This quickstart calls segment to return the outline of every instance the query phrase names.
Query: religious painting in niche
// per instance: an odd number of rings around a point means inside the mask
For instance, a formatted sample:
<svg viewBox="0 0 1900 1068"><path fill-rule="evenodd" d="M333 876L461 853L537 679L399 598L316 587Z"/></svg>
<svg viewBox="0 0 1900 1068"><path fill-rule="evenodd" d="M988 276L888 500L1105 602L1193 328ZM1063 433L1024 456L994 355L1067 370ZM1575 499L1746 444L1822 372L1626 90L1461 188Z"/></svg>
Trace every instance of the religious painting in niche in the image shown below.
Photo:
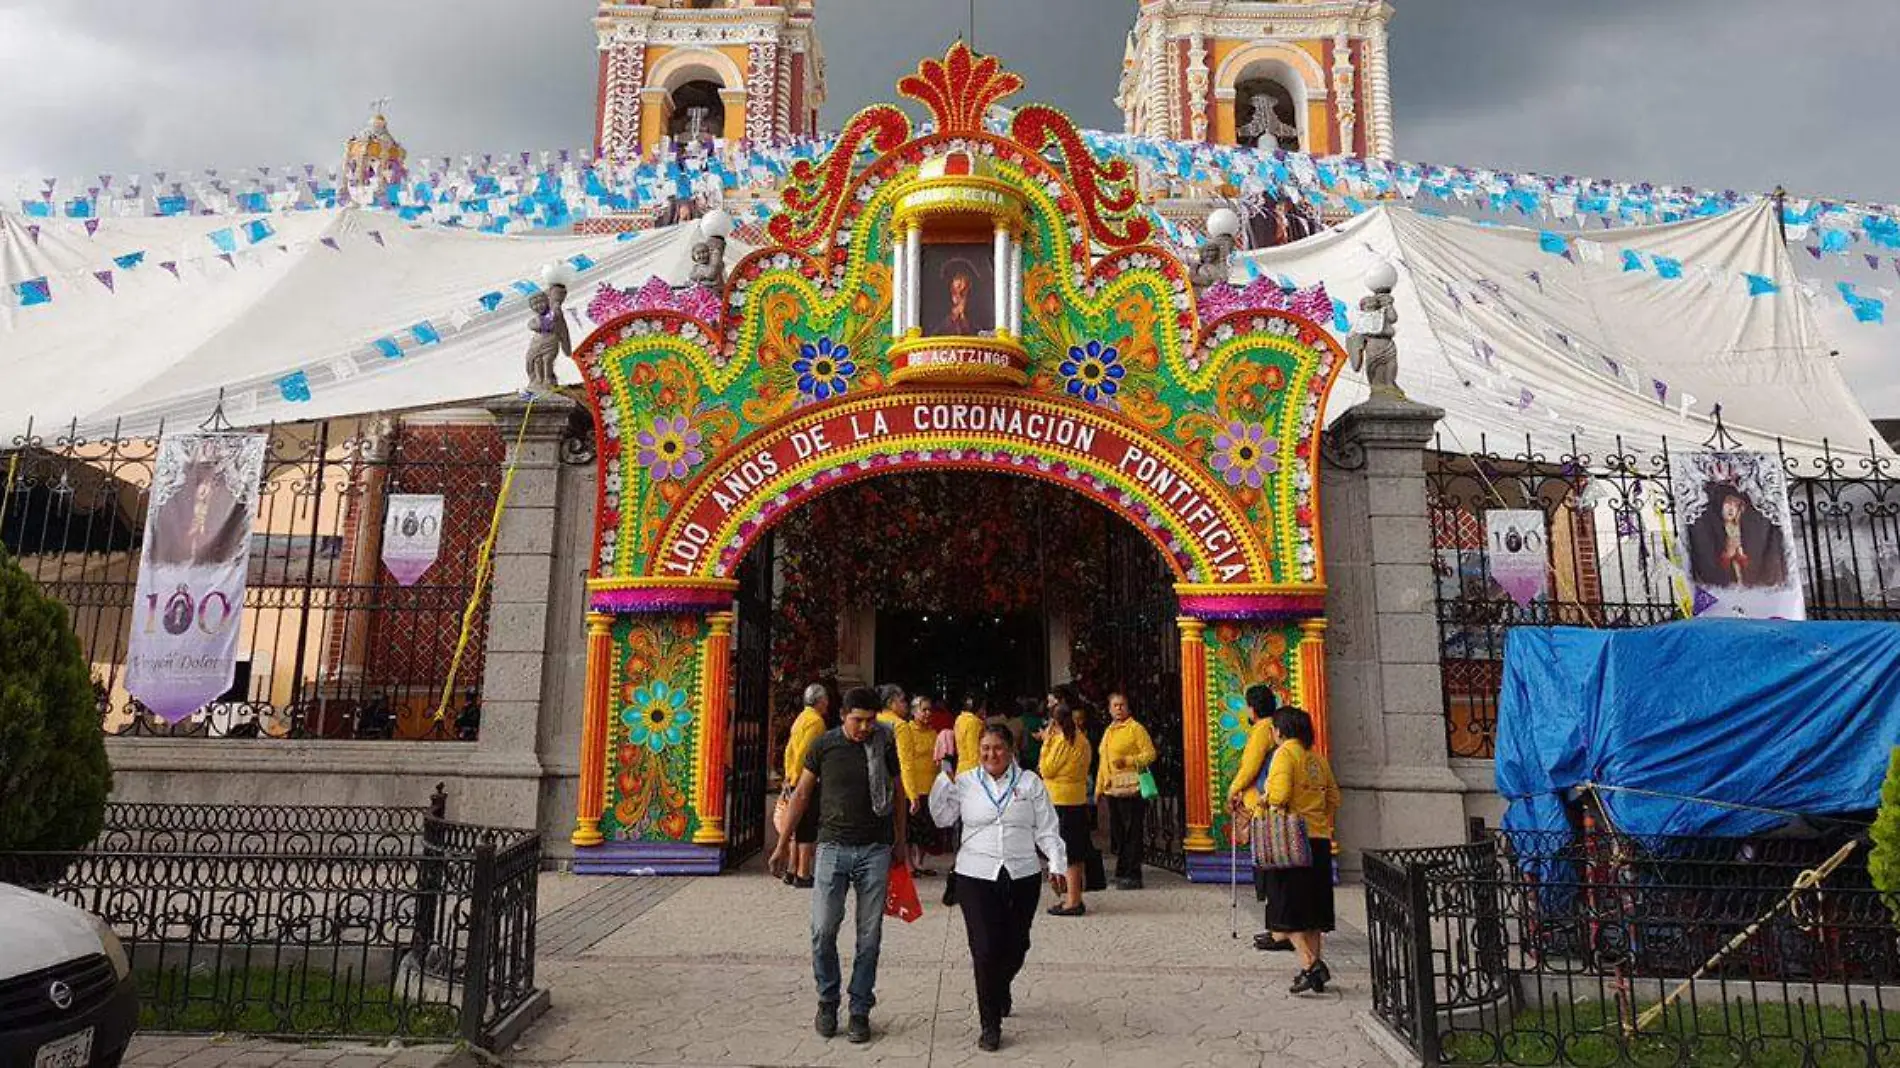
<svg viewBox="0 0 1900 1068"><path fill-rule="evenodd" d="M995 330L993 249L988 243L929 243L922 248L920 271L921 289L921 325L926 336L973 337L992 335Z"/></svg>
<svg viewBox="0 0 1900 1068"><path fill-rule="evenodd" d="M1276 148L1296 151L1300 150L1300 134L1294 101L1290 92L1278 82L1268 78L1246 78L1235 85L1236 111L1236 130L1241 144L1270 150Z"/></svg>

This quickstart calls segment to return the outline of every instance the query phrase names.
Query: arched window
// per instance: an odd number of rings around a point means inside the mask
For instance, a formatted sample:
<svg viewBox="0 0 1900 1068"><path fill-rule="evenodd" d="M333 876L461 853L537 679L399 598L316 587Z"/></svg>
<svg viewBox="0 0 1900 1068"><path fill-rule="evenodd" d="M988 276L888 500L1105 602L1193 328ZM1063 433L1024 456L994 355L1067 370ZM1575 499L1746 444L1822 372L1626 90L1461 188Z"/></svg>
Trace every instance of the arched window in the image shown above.
<svg viewBox="0 0 1900 1068"><path fill-rule="evenodd" d="M671 92L672 107L668 131L675 140L707 140L723 136L725 111L718 83L704 79L685 82Z"/></svg>
<svg viewBox="0 0 1900 1068"><path fill-rule="evenodd" d="M1238 139L1242 144L1296 150L1301 148L1300 118L1293 94L1279 81L1267 77L1251 76L1238 81L1235 86L1236 128Z"/></svg>

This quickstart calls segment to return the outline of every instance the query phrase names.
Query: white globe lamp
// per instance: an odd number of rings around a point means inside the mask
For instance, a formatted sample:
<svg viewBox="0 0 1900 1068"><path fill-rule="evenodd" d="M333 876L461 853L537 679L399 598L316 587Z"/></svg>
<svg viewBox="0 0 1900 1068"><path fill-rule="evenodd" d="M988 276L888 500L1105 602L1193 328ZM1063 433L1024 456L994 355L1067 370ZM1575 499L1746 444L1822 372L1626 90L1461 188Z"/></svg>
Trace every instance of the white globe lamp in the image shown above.
<svg viewBox="0 0 1900 1068"><path fill-rule="evenodd" d="M558 261L547 264L541 271L541 281L544 289L557 285L571 289L577 277L577 273L571 264L565 261Z"/></svg>
<svg viewBox="0 0 1900 1068"><path fill-rule="evenodd" d="M723 207L709 212L701 218L699 224L701 235L706 238L714 238L725 239L731 234L733 226L732 216Z"/></svg>
<svg viewBox="0 0 1900 1068"><path fill-rule="evenodd" d="M1394 265L1388 261L1381 260L1370 268L1365 275L1364 282L1369 289L1377 291L1394 289L1398 281L1398 274Z"/></svg>
<svg viewBox="0 0 1900 1068"><path fill-rule="evenodd" d="M1237 238L1241 231L1241 219L1231 208L1221 207L1210 213L1207 224L1209 236L1216 238Z"/></svg>

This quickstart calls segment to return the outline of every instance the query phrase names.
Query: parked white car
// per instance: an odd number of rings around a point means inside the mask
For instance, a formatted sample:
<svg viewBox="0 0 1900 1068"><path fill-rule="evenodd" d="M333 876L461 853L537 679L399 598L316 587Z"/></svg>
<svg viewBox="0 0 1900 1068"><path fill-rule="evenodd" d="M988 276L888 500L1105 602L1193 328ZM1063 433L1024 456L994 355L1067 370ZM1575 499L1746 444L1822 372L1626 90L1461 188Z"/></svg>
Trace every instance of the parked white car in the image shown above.
<svg viewBox="0 0 1900 1068"><path fill-rule="evenodd" d="M96 916L54 898L0 883L0 1068L111 1068L120 1064L138 1020L138 1001L127 955L111 928Z"/></svg>

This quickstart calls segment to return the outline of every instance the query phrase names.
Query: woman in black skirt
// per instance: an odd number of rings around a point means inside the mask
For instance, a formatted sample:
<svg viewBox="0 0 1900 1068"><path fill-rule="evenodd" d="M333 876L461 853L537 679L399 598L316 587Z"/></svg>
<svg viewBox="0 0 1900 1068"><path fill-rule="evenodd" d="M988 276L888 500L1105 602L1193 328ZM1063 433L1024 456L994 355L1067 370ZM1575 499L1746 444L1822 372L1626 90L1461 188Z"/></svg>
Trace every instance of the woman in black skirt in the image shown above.
<svg viewBox="0 0 1900 1068"><path fill-rule="evenodd" d="M1313 750L1314 732L1310 715L1297 708L1279 708L1272 717L1275 751L1268 771L1263 808L1292 813L1305 819L1311 858L1305 867L1274 869L1266 874L1267 929L1286 936L1298 954L1302 968L1290 987L1291 993L1322 992L1332 976L1323 959L1323 936L1334 929L1334 898L1332 878L1332 838L1341 795L1326 758Z"/></svg>

